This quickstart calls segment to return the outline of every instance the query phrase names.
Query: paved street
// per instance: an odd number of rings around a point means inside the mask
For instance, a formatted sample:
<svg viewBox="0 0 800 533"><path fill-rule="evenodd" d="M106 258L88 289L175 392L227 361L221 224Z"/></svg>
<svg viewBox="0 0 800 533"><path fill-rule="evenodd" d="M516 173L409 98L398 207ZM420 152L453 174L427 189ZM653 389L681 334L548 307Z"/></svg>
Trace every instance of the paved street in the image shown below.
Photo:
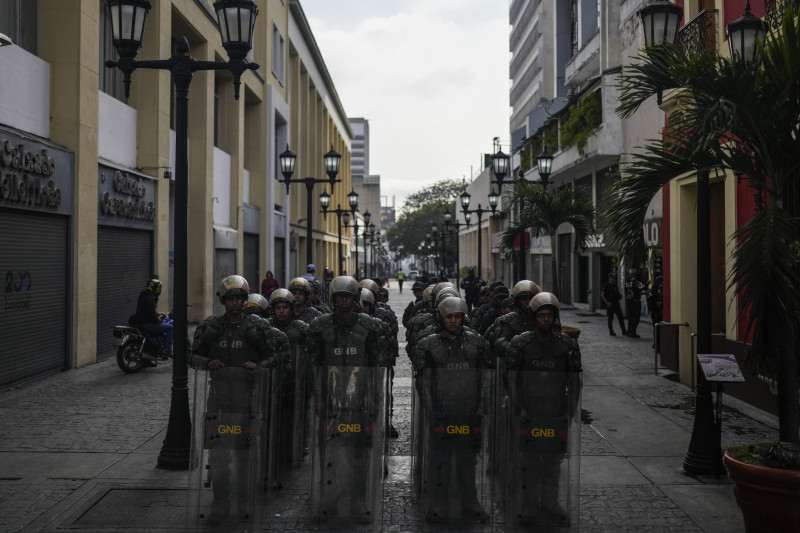
<svg viewBox="0 0 800 533"><path fill-rule="evenodd" d="M186 474L155 468L168 417L171 379L171 364L125 376L112 360L47 378L0 393L0 415L4 425L0 442L0 531L175 531L184 527ZM653 373L652 334L648 322L638 329L643 338L608 337L604 315L566 310L562 314L562 323L579 327L584 366L580 506L581 531L684 531L731 532L744 531L729 482L709 476L696 479L682 474L682 462L689 444L693 418L691 390ZM384 491L384 531L426 531L427 526L409 495L411 383L410 367L402 343L395 381L395 423L401 438L390 441L390 473ZM310 466L307 462L300 470L283 472L283 488L275 500L264 502L264 531L302 531L312 529L308 514L308 477ZM722 445L777 438L777 421L764 413L725 397ZM401 295L394 280L390 287L390 303L399 316L412 295L409 282ZM503 531L502 524L494 524L494 531Z"/></svg>

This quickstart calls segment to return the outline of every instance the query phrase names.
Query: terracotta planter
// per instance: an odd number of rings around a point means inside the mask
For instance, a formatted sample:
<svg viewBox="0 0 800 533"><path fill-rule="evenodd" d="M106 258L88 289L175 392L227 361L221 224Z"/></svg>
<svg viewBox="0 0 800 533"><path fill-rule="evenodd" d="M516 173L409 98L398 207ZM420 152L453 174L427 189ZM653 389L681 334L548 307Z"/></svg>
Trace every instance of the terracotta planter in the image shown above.
<svg viewBox="0 0 800 533"><path fill-rule="evenodd" d="M723 459L729 478L735 483L734 492L738 505L741 509L747 532L800 532L800 471L768 468L747 464L731 458L726 451Z"/></svg>
<svg viewBox="0 0 800 533"><path fill-rule="evenodd" d="M581 332L581 330L576 328L574 329L562 329L562 332L566 335L574 339L578 339Z"/></svg>

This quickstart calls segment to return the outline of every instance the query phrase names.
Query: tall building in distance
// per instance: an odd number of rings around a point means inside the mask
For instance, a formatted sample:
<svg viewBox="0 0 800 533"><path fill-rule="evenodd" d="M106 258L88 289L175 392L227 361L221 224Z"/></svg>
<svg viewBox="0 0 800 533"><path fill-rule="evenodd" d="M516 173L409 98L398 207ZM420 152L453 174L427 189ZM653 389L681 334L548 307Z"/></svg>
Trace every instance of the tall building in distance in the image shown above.
<svg viewBox="0 0 800 533"><path fill-rule="evenodd" d="M363 118L350 118L349 121L354 134L353 141L351 147L351 175L356 176L364 176L369 174L369 121Z"/></svg>

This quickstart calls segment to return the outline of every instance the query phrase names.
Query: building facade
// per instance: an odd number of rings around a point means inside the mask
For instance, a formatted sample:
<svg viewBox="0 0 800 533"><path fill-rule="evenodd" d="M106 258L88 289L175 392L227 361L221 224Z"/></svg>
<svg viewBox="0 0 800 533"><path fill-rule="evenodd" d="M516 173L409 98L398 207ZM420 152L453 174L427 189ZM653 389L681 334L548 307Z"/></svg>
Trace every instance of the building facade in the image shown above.
<svg viewBox="0 0 800 533"><path fill-rule="evenodd" d="M164 284L159 310L170 311L175 143L173 93L168 71L138 69L133 73L129 99L125 100L120 72L103 66L105 61L116 57L110 35L108 6L104 0L6 0L0 3L2 32L16 44L0 48L0 65L7 74L0 78L0 219L10 231L2 233L0 266L7 279L0 321L4 338L20 338L0 355L0 386L99 361L113 355L112 326L126 323L147 280L157 275ZM189 102L188 320L197 321L220 309L215 295L220 278L233 273L243 274L256 292L266 270L272 270L282 285L301 272L297 265L336 258L336 223L314 212L313 258L305 257L304 234L297 231L305 214L305 187L292 184L289 195L279 179L278 156L289 145L298 156L295 177L325 176L322 155L332 147L343 156L333 205L350 191L350 150L353 134L299 2L288 0L259 0L252 58L261 68L243 74L240 100L234 99L231 75L226 71L195 72ZM211 0L152 0L138 59L170 58L178 38L186 36L193 59L227 61ZM47 316L48 336L32 330Z"/></svg>

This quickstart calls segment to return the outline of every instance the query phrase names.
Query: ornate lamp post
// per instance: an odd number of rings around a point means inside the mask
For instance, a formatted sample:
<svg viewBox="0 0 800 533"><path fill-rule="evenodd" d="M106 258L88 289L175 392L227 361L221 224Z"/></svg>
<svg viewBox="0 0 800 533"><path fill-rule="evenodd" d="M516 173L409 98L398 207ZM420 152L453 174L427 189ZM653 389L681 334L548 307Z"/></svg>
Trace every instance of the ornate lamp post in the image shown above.
<svg viewBox="0 0 800 533"><path fill-rule="evenodd" d="M460 242L458 233L460 227L470 225L467 223L461 223L456 220L453 222L453 216L449 211L444 214L445 227L450 234L455 236L456 248L456 286L460 285Z"/></svg>
<svg viewBox="0 0 800 533"><path fill-rule="evenodd" d="M741 17L729 23L726 30L730 52L730 57L735 60L758 61L758 49L757 42L763 42L767 28L765 22L750 13L750 1L747 0L744 13Z"/></svg>
<svg viewBox="0 0 800 533"><path fill-rule="evenodd" d="M241 75L248 70L256 70L260 66L245 59L252 47L253 29L258 9L252 0L220 0L214 3L222 43L230 59L226 62L195 60L188 55L189 46L185 36L179 40L173 56L165 60L135 60L141 45L146 19L152 4L146 0L109 0L114 45L120 57L118 61L107 61L105 67L118 68L123 72L126 99L129 95L132 72L140 68L170 71L175 88L175 124L176 136L175 169L174 270L173 302L174 306L174 350L173 379L168 429L158 460L158 467L173 469L187 469L189 465L191 426L188 397L187 294L188 262L188 108L189 88L194 72L208 70L227 70L232 73L236 99L238 99Z"/></svg>
<svg viewBox="0 0 800 533"><path fill-rule="evenodd" d="M680 22L683 16L683 9L679 6L666 0L658 0L655 2L646 6L639 11L639 15L642 20L646 49L657 47L661 46L668 42L672 44L676 43L680 26ZM657 94L657 102L660 106L662 102L662 92L659 90Z"/></svg>
<svg viewBox="0 0 800 533"><path fill-rule="evenodd" d="M288 148L278 156L282 173L284 177L282 181L286 187L287 196L289 193L291 183L300 183L305 185L307 194L306 240L306 263L312 263L312 237L313 233L312 228L312 217L313 209L312 194L314 185L318 183L326 183L330 184L331 193L333 193L335 184L342 181L336 178L338 174L341 160L341 155L334 151L332 146L330 151L323 156L328 179L319 179L312 177L308 177L301 179L292 179L295 168L297 156Z"/></svg>
<svg viewBox="0 0 800 533"><path fill-rule="evenodd" d="M323 191L319 196L322 212L326 219L328 212L336 213L337 218L339 275L344 275L343 263L345 259L342 253L342 227L348 227L352 213L353 217L358 207L358 195L353 189L347 196L350 209L342 209L340 203L335 210L328 210L330 203L331 197L328 193Z"/></svg>
<svg viewBox="0 0 800 533"><path fill-rule="evenodd" d="M471 219L468 215L475 213L478 218L477 229L478 233L477 240L478 256L477 263L478 277L481 277L482 247L482 237L481 239L482 228L481 224L483 214L490 211L482 208L480 203L476 209L470 210L469 207L471 200L471 195L465 191L460 196L460 200L462 207L462 212L468 225ZM489 202L492 214L496 213L496 207L500 196L493 192L489 197Z"/></svg>

